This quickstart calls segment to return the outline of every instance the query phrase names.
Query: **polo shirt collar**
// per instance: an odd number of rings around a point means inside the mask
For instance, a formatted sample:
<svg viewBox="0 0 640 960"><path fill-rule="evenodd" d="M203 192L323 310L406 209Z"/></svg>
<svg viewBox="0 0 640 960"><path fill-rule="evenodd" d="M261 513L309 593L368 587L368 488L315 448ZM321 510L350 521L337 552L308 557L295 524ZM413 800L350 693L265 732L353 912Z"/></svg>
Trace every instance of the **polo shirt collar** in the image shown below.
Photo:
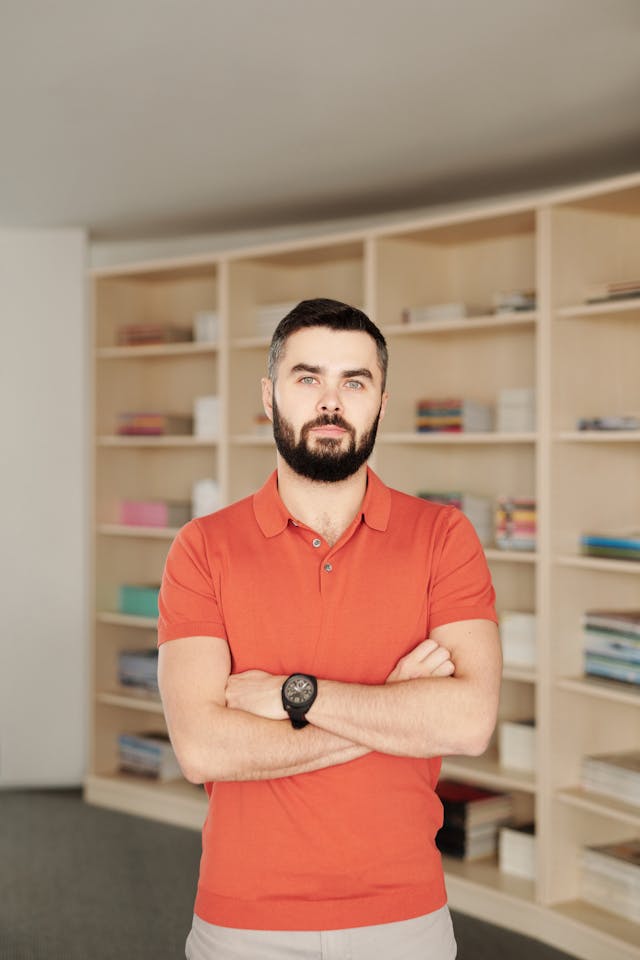
<svg viewBox="0 0 640 960"><path fill-rule="evenodd" d="M277 481L277 470L274 470L262 488L253 495L253 507L257 523L264 535L270 538L282 533L290 521L295 522L279 495ZM367 487L361 510L361 516L370 528L383 532L387 529L391 506L391 495L389 489L368 466L367 471Z"/></svg>

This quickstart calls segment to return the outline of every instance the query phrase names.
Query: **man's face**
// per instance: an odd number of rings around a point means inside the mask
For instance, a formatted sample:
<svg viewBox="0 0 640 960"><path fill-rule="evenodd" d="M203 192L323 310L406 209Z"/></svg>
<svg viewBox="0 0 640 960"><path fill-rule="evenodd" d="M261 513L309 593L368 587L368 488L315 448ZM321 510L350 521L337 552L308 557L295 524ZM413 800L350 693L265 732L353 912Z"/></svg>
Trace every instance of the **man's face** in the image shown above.
<svg viewBox="0 0 640 960"><path fill-rule="evenodd" d="M382 379L375 342L368 334L358 331L336 331L323 327L312 327L297 331L288 338L278 367L276 383L263 379L263 399L266 411L274 426L274 436L279 454L296 473L315 481L336 482L351 476L366 462L374 446L378 422L384 415L388 395L382 393Z"/></svg>

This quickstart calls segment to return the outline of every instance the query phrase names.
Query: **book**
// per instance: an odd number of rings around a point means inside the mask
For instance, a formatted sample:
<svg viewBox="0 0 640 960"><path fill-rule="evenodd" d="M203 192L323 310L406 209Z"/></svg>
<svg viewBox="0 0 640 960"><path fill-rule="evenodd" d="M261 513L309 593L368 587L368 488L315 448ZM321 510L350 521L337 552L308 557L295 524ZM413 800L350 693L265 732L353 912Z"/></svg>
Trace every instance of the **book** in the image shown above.
<svg viewBox="0 0 640 960"><path fill-rule="evenodd" d="M581 767L581 786L586 790L612 797L621 801L640 807L640 750L615 753L600 754L583 757Z"/></svg>
<svg viewBox="0 0 640 960"><path fill-rule="evenodd" d="M640 416L633 415L625 416L608 416L588 418L579 418L577 425L578 431L591 430L628 430L632 431L636 430L640 430Z"/></svg>
<svg viewBox="0 0 640 960"><path fill-rule="evenodd" d="M498 750L501 766L512 769L534 772L536 763L536 735L535 720L504 720L499 723L498 730Z"/></svg>
<svg viewBox="0 0 640 960"><path fill-rule="evenodd" d="M123 412L118 414L116 432L119 436L151 436L188 435L192 434L193 426L193 418L187 415L171 414L156 412Z"/></svg>
<svg viewBox="0 0 640 960"><path fill-rule="evenodd" d="M156 345L161 344L192 341L193 333L192 329L169 324L145 323L120 325L117 330L117 344L121 346Z"/></svg>
<svg viewBox="0 0 640 960"><path fill-rule="evenodd" d="M159 614L158 607L159 585L137 584L123 584L119 587L118 598L118 608L119 612L127 615L157 618Z"/></svg>
<svg viewBox="0 0 640 960"><path fill-rule="evenodd" d="M640 610L593 609L585 612L582 619L583 626L587 628L595 628L602 632L606 631L616 634L620 633L626 636L635 636L640 637Z"/></svg>
<svg viewBox="0 0 640 960"><path fill-rule="evenodd" d="M182 774L167 734L154 732L144 733L123 733L118 736L118 744L119 769L124 772L131 773L151 779L166 781L181 778Z"/></svg>
<svg viewBox="0 0 640 960"><path fill-rule="evenodd" d="M191 519L191 504L187 501L149 500L139 500L123 499L119 505L119 522L124 525L166 528L182 526Z"/></svg>
<svg viewBox="0 0 640 960"><path fill-rule="evenodd" d="M532 551L536 549L537 521L536 502L534 498L500 496L497 500L495 516L495 538L496 546L501 549Z"/></svg>
<svg viewBox="0 0 640 960"><path fill-rule="evenodd" d="M158 656L158 650L122 651L118 654L118 680L121 685L136 691L157 694L158 690L157 670Z"/></svg>
<svg viewBox="0 0 640 960"><path fill-rule="evenodd" d="M493 423L493 412L490 406L475 401L462 398L452 398L427 398L419 399L416 403L416 428L418 432L428 432L446 430L456 431L481 432L491 431Z"/></svg>
<svg viewBox="0 0 640 960"><path fill-rule="evenodd" d="M470 827L488 823L497 823L508 820L512 816L513 801L511 795L444 778L437 783L436 792L443 805L445 822L449 826L463 826Z"/></svg>

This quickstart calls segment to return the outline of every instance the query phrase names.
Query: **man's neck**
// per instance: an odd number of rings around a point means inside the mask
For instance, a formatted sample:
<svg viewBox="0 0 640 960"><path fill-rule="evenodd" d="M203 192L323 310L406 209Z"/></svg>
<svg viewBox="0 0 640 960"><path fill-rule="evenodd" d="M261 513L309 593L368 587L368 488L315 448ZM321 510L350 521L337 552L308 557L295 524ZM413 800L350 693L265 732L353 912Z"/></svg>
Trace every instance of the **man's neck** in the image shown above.
<svg viewBox="0 0 640 960"><path fill-rule="evenodd" d="M337 542L359 512L365 495L367 483L367 468L365 463L355 474L342 481L327 483L315 481L301 476L291 469L278 453L278 491L283 502L293 517L320 534L332 545Z"/></svg>

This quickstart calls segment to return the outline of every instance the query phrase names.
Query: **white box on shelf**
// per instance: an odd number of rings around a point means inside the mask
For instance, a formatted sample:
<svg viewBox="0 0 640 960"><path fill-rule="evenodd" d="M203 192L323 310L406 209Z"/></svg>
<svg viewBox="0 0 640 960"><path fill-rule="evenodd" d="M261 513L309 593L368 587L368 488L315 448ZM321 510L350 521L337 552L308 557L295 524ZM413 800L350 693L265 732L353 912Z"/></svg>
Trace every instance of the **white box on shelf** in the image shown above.
<svg viewBox="0 0 640 960"><path fill-rule="evenodd" d="M533 720L525 720L511 721L505 720L500 722L498 730L498 741L500 761L501 766L508 768L531 772L535 771L536 735L535 724Z"/></svg>
<svg viewBox="0 0 640 960"><path fill-rule="evenodd" d="M192 518L204 516L214 512L220 509L220 490L218 482L211 478L204 478L193 483L192 492Z"/></svg>
<svg viewBox="0 0 640 960"><path fill-rule="evenodd" d="M501 433L522 432L534 432L536 428L535 405L535 388L508 388L499 391L496 415L496 430Z"/></svg>
<svg viewBox="0 0 640 960"><path fill-rule="evenodd" d="M195 313L193 320L193 336L195 342L206 343L213 343L217 342L219 333L218 326L218 315L216 311L199 311Z"/></svg>
<svg viewBox="0 0 640 960"><path fill-rule="evenodd" d="M535 862L536 858L536 839L533 824L521 825L523 826L501 827L499 835L499 867L502 872L532 880L535 880L536 874Z"/></svg>
<svg viewBox="0 0 640 960"><path fill-rule="evenodd" d="M500 617L499 629L502 646L504 665L534 668L537 662L536 647L536 618L535 613L515 611L503 611Z"/></svg>
<svg viewBox="0 0 640 960"><path fill-rule="evenodd" d="M206 439L217 439L219 431L219 399L217 395L204 396L196 397L194 401L194 436Z"/></svg>

